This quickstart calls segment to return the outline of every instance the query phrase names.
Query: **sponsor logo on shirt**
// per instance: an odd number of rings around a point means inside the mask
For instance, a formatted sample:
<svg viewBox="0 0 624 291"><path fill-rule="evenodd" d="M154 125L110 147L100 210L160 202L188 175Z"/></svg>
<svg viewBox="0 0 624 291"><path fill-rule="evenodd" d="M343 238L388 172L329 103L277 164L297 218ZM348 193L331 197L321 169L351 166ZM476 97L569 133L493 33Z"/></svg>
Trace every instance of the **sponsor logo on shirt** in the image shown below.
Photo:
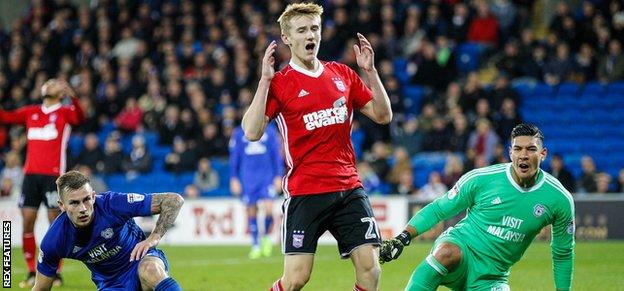
<svg viewBox="0 0 624 291"><path fill-rule="evenodd" d="M319 128L331 125L345 123L348 117L348 110L346 104L346 99L343 95L335 101L332 108L323 109L318 111L306 114L302 117L305 124L306 129L310 131Z"/></svg>
<svg viewBox="0 0 624 291"><path fill-rule="evenodd" d="M301 90L298 95L298 97L303 97L309 95L309 92L305 91L307 90L302 89Z"/></svg>
<svg viewBox="0 0 624 291"><path fill-rule="evenodd" d="M500 197L497 197L491 201L491 204L497 205L502 203L502 201Z"/></svg>
<svg viewBox="0 0 624 291"><path fill-rule="evenodd" d="M139 202L144 200L144 195L139 194L135 193L131 193L127 195L127 199L128 203L130 203Z"/></svg>
<svg viewBox="0 0 624 291"><path fill-rule="evenodd" d="M29 140L53 140L57 138L58 136L58 131L55 124L51 123L50 123L42 127L32 127L28 129L27 138Z"/></svg>
<svg viewBox="0 0 624 291"><path fill-rule="evenodd" d="M457 185L454 185L452 189L449 191L447 196L449 200L451 200L455 198L459 192L459 190Z"/></svg>
<svg viewBox="0 0 624 291"><path fill-rule="evenodd" d="M92 264L97 263L110 258L116 255L122 248L120 245L115 246L114 248L109 250L106 246L104 242L88 251L89 259L84 262Z"/></svg>

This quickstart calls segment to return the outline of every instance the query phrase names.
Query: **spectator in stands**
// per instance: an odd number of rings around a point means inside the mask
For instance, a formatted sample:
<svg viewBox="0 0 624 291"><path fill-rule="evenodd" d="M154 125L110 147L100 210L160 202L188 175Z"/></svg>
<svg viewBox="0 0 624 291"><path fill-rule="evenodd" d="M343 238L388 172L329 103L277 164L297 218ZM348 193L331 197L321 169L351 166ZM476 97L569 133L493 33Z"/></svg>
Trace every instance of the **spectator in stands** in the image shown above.
<svg viewBox="0 0 624 291"><path fill-rule="evenodd" d="M443 183L439 172L433 171L429 174L428 183L426 184L418 190L417 197L420 200L427 201L431 201L441 196L448 190L447 186Z"/></svg>
<svg viewBox="0 0 624 291"><path fill-rule="evenodd" d="M122 163L122 168L126 173L129 178L135 178L138 174L143 173L148 173L152 168L152 158L150 153L146 147L144 137L140 135L135 135L132 139L132 148L130 152L124 159Z"/></svg>
<svg viewBox="0 0 624 291"><path fill-rule="evenodd" d="M545 82L551 85L556 85L562 82L568 81L575 69L574 62L570 55L570 49L568 44L563 42L559 42L556 47L556 55L550 58L546 64L544 68L544 76L543 78Z"/></svg>
<svg viewBox="0 0 624 291"><path fill-rule="evenodd" d="M197 157L194 151L188 148L187 143L179 136L174 138L173 147L173 151L165 157L165 164L164 168L168 171L177 174L184 172L188 172L193 171L196 167L196 161Z"/></svg>
<svg viewBox="0 0 624 291"><path fill-rule="evenodd" d="M477 13L471 22L469 28L467 39L470 42L477 42L489 47L497 47L498 45L499 22L490 12L487 1L482 0L474 1L475 8Z"/></svg>
<svg viewBox="0 0 624 291"><path fill-rule="evenodd" d="M389 146L385 143L381 141L376 141L373 145L370 153L365 159L369 164L378 177L385 178L390 171L390 166L388 161L388 157L390 153Z"/></svg>
<svg viewBox="0 0 624 291"><path fill-rule="evenodd" d="M444 167L442 181L449 189L455 185L455 184L464 173L464 164L460 156L455 154L452 154L448 156Z"/></svg>
<svg viewBox="0 0 624 291"><path fill-rule="evenodd" d="M164 145L171 145L175 136L181 131L182 127L180 123L180 112L179 108L175 105L168 105L165 110L164 115L160 121L158 133L159 133L159 144Z"/></svg>
<svg viewBox="0 0 624 291"><path fill-rule="evenodd" d="M482 85L476 72L472 72L468 74L466 82L464 86L461 98L459 104L465 114L475 113L477 101L482 98L486 95Z"/></svg>
<svg viewBox="0 0 624 291"><path fill-rule="evenodd" d="M227 140L221 135L219 133L218 125L213 122L208 124L204 125L201 137L200 135L196 141L197 147L199 157L205 157L209 158L227 156L228 151L227 144Z"/></svg>
<svg viewBox="0 0 624 291"><path fill-rule="evenodd" d="M492 13L496 18L500 26L501 35L504 41L515 29L517 20L517 16L518 12L516 6L512 1L508 0L496 0L491 2L490 3L490 8Z"/></svg>
<svg viewBox="0 0 624 291"><path fill-rule="evenodd" d="M362 182L363 186L367 193L374 194L380 194L381 189L382 185L382 181L372 169L370 165L366 161L358 162L357 169L358 173ZM384 194L386 193L381 193Z"/></svg>
<svg viewBox="0 0 624 291"><path fill-rule="evenodd" d="M582 174L580 178L577 183L579 184L577 188L579 192L584 193L595 193L597 189L596 178L596 169L594 161L592 157L585 155L581 159Z"/></svg>
<svg viewBox="0 0 624 291"><path fill-rule="evenodd" d="M542 81L546 64L546 60L547 56L546 48L542 45L537 45L530 53L530 58L521 65L521 70L523 75L527 78L532 79L535 81Z"/></svg>
<svg viewBox="0 0 624 291"><path fill-rule="evenodd" d="M417 118L413 117L408 117L406 121L401 126L396 128L393 132L392 140L395 147L400 147L405 148L410 156L412 156L417 153L421 151L422 147L423 139L423 135L419 128L419 122Z"/></svg>
<svg viewBox="0 0 624 291"><path fill-rule="evenodd" d="M462 43L466 40L468 33L470 21L470 12L466 4L462 2L460 2L453 5L453 14L451 18L449 30L449 35L457 44Z"/></svg>
<svg viewBox="0 0 624 291"><path fill-rule="evenodd" d="M213 169L210 160L206 158L201 158L198 163L197 170L194 174L193 185L198 188L202 192L208 192L218 188L219 186L219 175L216 170Z"/></svg>
<svg viewBox="0 0 624 291"><path fill-rule="evenodd" d="M122 172L122 165L124 158L124 154L122 150L120 142L119 143L120 136L119 132L113 131L107 138L105 142L104 155L103 162L104 166L103 171L104 174L113 174Z"/></svg>
<svg viewBox="0 0 624 291"><path fill-rule="evenodd" d="M403 30L403 35L399 41L399 46L401 50L403 58L408 58L420 51L423 41L425 40L426 34L425 30L422 29L420 25L420 12L419 8L415 5L411 5L407 10L408 11Z"/></svg>
<svg viewBox="0 0 624 291"><path fill-rule="evenodd" d="M394 153L394 159L392 167L388 175L385 180L391 184L391 185L396 186L399 182L400 178L400 174L405 171L412 171L413 169L410 158L410 156L406 149L401 147L396 147Z"/></svg>
<svg viewBox="0 0 624 291"><path fill-rule="evenodd" d="M563 157L559 154L556 153L551 156L550 167L551 168L549 173L554 177L558 179L567 190L572 193L576 193L576 184L572 173L568 170L564 164Z"/></svg>
<svg viewBox="0 0 624 291"><path fill-rule="evenodd" d="M101 178L93 175L93 171L91 167L87 165L77 165L76 170L80 172L90 179L90 184L96 193L100 193L108 191L108 187L105 181Z"/></svg>
<svg viewBox="0 0 624 291"><path fill-rule="evenodd" d="M621 168L618 174L618 177L616 181L616 192L619 193L624 193L624 168Z"/></svg>
<svg viewBox="0 0 624 291"><path fill-rule="evenodd" d="M495 146L499 143L500 139L494 132L491 127L491 123L487 119L483 118L476 121L476 128L471 134L468 143L468 148L474 151L476 156L480 156L487 161L492 160Z"/></svg>
<svg viewBox="0 0 624 291"><path fill-rule="evenodd" d="M177 132L179 136L180 136L185 140L191 140L198 136L200 132L199 128L199 124L197 118L189 108L186 108L182 110L180 117L180 131Z"/></svg>
<svg viewBox="0 0 624 291"><path fill-rule="evenodd" d="M515 105L520 105L522 100L520 95L515 89L511 87L510 78L508 75L503 73L504 74L499 74L496 78L492 88L489 92L488 96L488 100L493 110L497 111L501 110L504 99L507 98L511 99ZM520 63L514 66L520 67L521 65ZM509 135L505 136L508 137Z"/></svg>
<svg viewBox="0 0 624 291"><path fill-rule="evenodd" d="M427 41L423 41L421 48L418 54L414 55L410 65L414 67L414 73L411 80L411 83L423 86L429 86L437 90L443 90L448 83L444 77L445 71L438 61L436 54L436 48L433 43Z"/></svg>
<svg viewBox="0 0 624 291"><path fill-rule="evenodd" d="M506 140L510 135L513 128L518 124L522 123L522 119L517 111L515 102L510 98L504 98L503 102L499 113L495 115L495 122L497 126L496 130L501 140Z"/></svg>
<svg viewBox="0 0 624 291"><path fill-rule="evenodd" d="M601 173L596 174L596 189L595 193L611 193L612 191L610 186L612 178L608 173L604 172L599 172Z"/></svg>
<svg viewBox="0 0 624 291"><path fill-rule="evenodd" d="M21 193L22 186L22 182L24 177L23 169L21 159L19 153L15 151L9 151L5 156L5 165L0 174L0 180L3 187L3 191L2 196L5 197L7 196L16 197ZM5 187L4 187L6 183L6 193L4 193Z"/></svg>
<svg viewBox="0 0 624 291"><path fill-rule="evenodd" d="M520 55L519 46L517 40L511 40L505 43L503 51L499 56L494 56L497 58L496 65L497 69L511 76L511 78L516 78L522 75L521 69L522 59ZM502 1L508 1L504 0Z"/></svg>
<svg viewBox="0 0 624 291"><path fill-rule="evenodd" d="M597 65L597 61L594 55L594 51L590 44L584 42L580 47L579 51L574 58L576 69L573 75L574 81L581 83L596 79Z"/></svg>
<svg viewBox="0 0 624 291"><path fill-rule="evenodd" d="M98 172L104 171L104 161L105 157L104 153L99 144L99 139L97 135L93 133L90 133L85 136L84 143L84 147L80 153L76 158L75 163L77 165L85 165Z"/></svg>
<svg viewBox="0 0 624 291"><path fill-rule="evenodd" d="M600 81L605 82L611 82L624 79L624 55L622 55L622 49L620 41L616 39L614 39L609 42L608 54L602 58L599 65L598 74Z"/></svg>
<svg viewBox="0 0 624 291"><path fill-rule="evenodd" d="M125 133L133 133L142 127L142 123L143 113L136 100L134 97L131 97L126 100L126 104L122 110L117 116L114 121L116 127L121 131Z"/></svg>
<svg viewBox="0 0 624 291"><path fill-rule="evenodd" d="M392 188L392 193L394 193L400 195L413 195L417 193L417 190L414 184L414 179L413 172L408 170L401 172L399 176L399 183Z"/></svg>
<svg viewBox="0 0 624 291"><path fill-rule="evenodd" d="M450 138L450 132L447 127L444 119L440 117L436 117L432 123L432 129L426 133L423 142L423 151L444 151L448 149L449 142Z"/></svg>
<svg viewBox="0 0 624 291"><path fill-rule="evenodd" d="M427 103L423 105L420 116L419 115L418 121L419 129L425 134L429 132L433 127L433 123L434 119L438 118L438 114L437 109L433 103Z"/></svg>
<svg viewBox="0 0 624 291"><path fill-rule="evenodd" d="M470 130L468 126L468 122L466 118L463 114L459 114L453 118L453 129L450 135L449 140L449 145L448 150L455 152L465 152L467 148L468 141L470 136Z"/></svg>
<svg viewBox="0 0 624 291"><path fill-rule="evenodd" d="M508 153L509 152L505 151L505 147L500 143L499 143L495 145L493 156L489 163L491 165L504 163L508 163L509 161L508 157Z"/></svg>

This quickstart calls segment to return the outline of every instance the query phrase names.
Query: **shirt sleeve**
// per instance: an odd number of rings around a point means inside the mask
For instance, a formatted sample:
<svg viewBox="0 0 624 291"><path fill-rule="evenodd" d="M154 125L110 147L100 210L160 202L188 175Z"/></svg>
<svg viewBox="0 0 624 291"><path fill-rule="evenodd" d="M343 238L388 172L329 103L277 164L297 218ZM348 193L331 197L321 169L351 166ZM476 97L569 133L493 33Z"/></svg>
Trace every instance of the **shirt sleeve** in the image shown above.
<svg viewBox="0 0 624 291"><path fill-rule="evenodd" d="M281 110L281 106L279 101L278 99L277 92L279 92L279 88L278 88L276 83L276 79L274 78L271 82L267 98L266 105L265 114L270 120L274 119Z"/></svg>
<svg viewBox="0 0 624 291"><path fill-rule="evenodd" d="M230 173L230 178L237 178L240 180L239 174L240 172L240 155L241 141L239 137L240 135L238 127L237 130L232 135L230 139L229 145L229 149L230 157L229 155Z"/></svg>
<svg viewBox="0 0 624 291"><path fill-rule="evenodd" d="M575 242L574 238L575 230L575 223L574 218L575 214L574 203L570 194L566 194L566 200L556 215L551 231L552 235L551 247L553 264L554 279L557 290L570 290L572 277L574 266L574 250Z"/></svg>
<svg viewBox="0 0 624 291"><path fill-rule="evenodd" d="M364 83L357 73L350 68L345 66L351 85L350 84L349 99L353 101L353 105L354 109L360 109L370 101L372 100L372 92Z"/></svg>
<svg viewBox="0 0 624 291"><path fill-rule="evenodd" d="M413 216L408 223L417 230L418 234L422 234L441 221L445 220L454 216L473 205L477 190L477 182L476 177L471 176L471 171L460 178L456 184L442 196L438 198L426 206Z"/></svg>
<svg viewBox="0 0 624 291"><path fill-rule="evenodd" d="M112 213L114 215L124 220L139 216L151 216L151 206L152 194L127 193L107 192L108 207Z"/></svg>
<svg viewBox="0 0 624 291"><path fill-rule="evenodd" d="M278 135L277 130L271 130L271 134L269 137L269 149L275 172L275 177L279 177L283 176L284 170L284 164L280 150L280 144Z"/></svg>
<svg viewBox="0 0 624 291"><path fill-rule="evenodd" d="M85 119L85 115L79 100L75 97L71 97L72 104L68 107L68 121L71 125L76 126L82 123Z"/></svg>
<svg viewBox="0 0 624 291"><path fill-rule="evenodd" d="M46 235L41 243L40 250L38 258L37 271L46 276L50 277L54 277L58 268L60 261L62 257L58 252L56 245L56 241Z"/></svg>
<svg viewBox="0 0 624 291"><path fill-rule="evenodd" d="M27 119L29 107L25 107L12 111L8 111L0 110L0 122L2 123L15 124L25 124Z"/></svg>

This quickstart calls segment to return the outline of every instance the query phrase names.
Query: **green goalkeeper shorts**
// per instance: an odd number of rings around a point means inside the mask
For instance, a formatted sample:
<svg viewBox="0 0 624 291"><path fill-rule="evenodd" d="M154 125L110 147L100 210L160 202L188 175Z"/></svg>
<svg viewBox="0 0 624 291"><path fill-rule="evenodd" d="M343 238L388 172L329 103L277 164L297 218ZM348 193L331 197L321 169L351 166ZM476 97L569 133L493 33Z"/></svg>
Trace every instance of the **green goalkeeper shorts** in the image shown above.
<svg viewBox="0 0 624 291"><path fill-rule="evenodd" d="M477 255L456 235L445 232L437 238L432 249L432 254L438 245L445 242L455 244L461 249L462 255L462 259L459 266L441 279L441 284L453 290L504 291L509 291L508 278L509 270L498 267L496 263L489 258Z"/></svg>

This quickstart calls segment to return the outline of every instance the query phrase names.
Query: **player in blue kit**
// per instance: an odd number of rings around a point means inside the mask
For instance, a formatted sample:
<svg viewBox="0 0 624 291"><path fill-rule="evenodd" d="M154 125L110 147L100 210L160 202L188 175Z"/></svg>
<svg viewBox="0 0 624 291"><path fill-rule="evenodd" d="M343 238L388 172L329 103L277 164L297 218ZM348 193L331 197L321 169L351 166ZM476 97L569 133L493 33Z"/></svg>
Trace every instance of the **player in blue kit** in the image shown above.
<svg viewBox="0 0 624 291"><path fill-rule="evenodd" d="M163 252L155 248L167 230L172 227L184 200L178 193L164 193L144 194L107 192L96 195L91 186L88 177L77 171L69 171L55 180L60 199L58 204L63 211L52 224L43 239L39 256L35 284L32 290L50 290L60 258L69 258L82 261L92 273L92 279L98 290L182 290L177 282L168 275L169 270L167 260ZM160 214L155 228L147 238L132 218L138 216L149 216L155 214Z"/></svg>
<svg viewBox="0 0 624 291"><path fill-rule="evenodd" d="M273 220L272 211L272 201L281 185L284 163L279 151L279 141L276 129L270 125L263 136L258 141L252 142L245 138L244 133L240 127L236 128L232 135L229 146L230 152L230 188L233 195L240 196L247 209L249 231L252 237L252 248L249 254L250 259L256 259L262 256L270 256L273 248L269 235ZM257 214L259 206L263 208L265 214L263 234L260 233Z"/></svg>

